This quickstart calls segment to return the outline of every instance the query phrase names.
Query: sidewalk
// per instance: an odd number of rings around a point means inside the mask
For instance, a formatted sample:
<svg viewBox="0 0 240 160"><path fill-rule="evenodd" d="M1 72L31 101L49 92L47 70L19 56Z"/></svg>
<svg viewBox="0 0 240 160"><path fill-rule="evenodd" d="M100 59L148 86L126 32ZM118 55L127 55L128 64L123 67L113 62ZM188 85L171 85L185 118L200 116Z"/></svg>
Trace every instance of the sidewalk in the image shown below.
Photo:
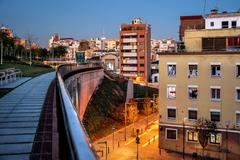
<svg viewBox="0 0 240 160"><path fill-rule="evenodd" d="M0 99L0 160L7 159L29 159L29 155L31 152L34 139L37 127L38 127L40 115L41 113L45 97L49 86L51 82L55 76L55 72L51 72L34 78L28 81L16 88L6 95Z"/></svg>

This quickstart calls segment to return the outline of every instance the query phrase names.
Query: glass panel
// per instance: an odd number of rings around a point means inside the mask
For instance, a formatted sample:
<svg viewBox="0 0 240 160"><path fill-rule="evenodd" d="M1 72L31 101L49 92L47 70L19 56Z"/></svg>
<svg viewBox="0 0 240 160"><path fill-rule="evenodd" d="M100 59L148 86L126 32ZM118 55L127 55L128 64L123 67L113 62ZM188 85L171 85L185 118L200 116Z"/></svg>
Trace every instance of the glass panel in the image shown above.
<svg viewBox="0 0 240 160"><path fill-rule="evenodd" d="M176 139L176 130L167 130L167 139Z"/></svg>

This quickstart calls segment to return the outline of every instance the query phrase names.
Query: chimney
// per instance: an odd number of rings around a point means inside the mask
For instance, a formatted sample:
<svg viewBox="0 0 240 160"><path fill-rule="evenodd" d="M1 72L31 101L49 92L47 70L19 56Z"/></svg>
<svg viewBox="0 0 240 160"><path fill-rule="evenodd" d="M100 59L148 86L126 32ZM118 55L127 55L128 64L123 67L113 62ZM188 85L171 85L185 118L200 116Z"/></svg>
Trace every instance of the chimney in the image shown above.
<svg viewBox="0 0 240 160"><path fill-rule="evenodd" d="M216 9L212 9L211 11L211 15L219 13L218 12L218 10Z"/></svg>

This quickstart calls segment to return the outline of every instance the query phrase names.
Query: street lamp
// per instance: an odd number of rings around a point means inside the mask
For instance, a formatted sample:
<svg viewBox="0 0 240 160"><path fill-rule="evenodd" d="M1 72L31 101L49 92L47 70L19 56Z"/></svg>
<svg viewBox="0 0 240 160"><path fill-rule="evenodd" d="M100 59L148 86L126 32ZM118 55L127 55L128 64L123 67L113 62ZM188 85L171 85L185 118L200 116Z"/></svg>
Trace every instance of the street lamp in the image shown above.
<svg viewBox="0 0 240 160"><path fill-rule="evenodd" d="M228 130L230 123L229 121L226 121L225 126L226 124L226 160L228 160Z"/></svg>
<svg viewBox="0 0 240 160"><path fill-rule="evenodd" d="M1 38L1 64L3 64L3 40Z"/></svg>
<svg viewBox="0 0 240 160"><path fill-rule="evenodd" d="M125 103L125 142L126 140L126 136L127 132L126 134L126 129L127 121L126 123L127 117L127 104L129 103Z"/></svg>
<svg viewBox="0 0 240 160"><path fill-rule="evenodd" d="M183 120L183 156L182 154L183 160L185 159L185 121L187 120L186 116Z"/></svg>
<svg viewBox="0 0 240 160"><path fill-rule="evenodd" d="M137 151L137 160L138 160L139 156L138 149L138 144L140 144L139 131L139 129L136 130L137 134L136 137Z"/></svg>
<svg viewBox="0 0 240 160"><path fill-rule="evenodd" d="M113 124L112 128L113 134L113 151L114 149L114 132L115 126Z"/></svg>
<svg viewBox="0 0 240 160"><path fill-rule="evenodd" d="M108 149L107 145L107 141L102 141L104 142L98 142L98 144L105 144L105 152L106 150L105 160L107 160Z"/></svg>

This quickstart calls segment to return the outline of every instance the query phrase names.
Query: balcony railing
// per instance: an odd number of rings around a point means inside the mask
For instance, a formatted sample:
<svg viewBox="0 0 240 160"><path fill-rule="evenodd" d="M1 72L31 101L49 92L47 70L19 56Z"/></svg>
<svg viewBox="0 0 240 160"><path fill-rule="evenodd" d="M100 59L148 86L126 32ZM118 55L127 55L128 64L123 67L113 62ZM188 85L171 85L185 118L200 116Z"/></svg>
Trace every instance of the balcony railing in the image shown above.
<svg viewBox="0 0 240 160"><path fill-rule="evenodd" d="M137 59L131 59L130 60L126 59L128 60L124 59L123 62L123 64L137 64Z"/></svg>
<svg viewBox="0 0 240 160"><path fill-rule="evenodd" d="M123 42L125 43L132 42L137 42L137 38L123 38Z"/></svg>
<svg viewBox="0 0 240 160"><path fill-rule="evenodd" d="M123 71L137 71L137 67L123 67Z"/></svg>
<svg viewBox="0 0 240 160"><path fill-rule="evenodd" d="M129 45L127 46L128 45L124 46L123 47L124 50L137 49L137 46L136 45L134 46Z"/></svg>
<svg viewBox="0 0 240 160"><path fill-rule="evenodd" d="M123 57L137 57L137 53L132 52L126 53L127 52L123 53Z"/></svg>

